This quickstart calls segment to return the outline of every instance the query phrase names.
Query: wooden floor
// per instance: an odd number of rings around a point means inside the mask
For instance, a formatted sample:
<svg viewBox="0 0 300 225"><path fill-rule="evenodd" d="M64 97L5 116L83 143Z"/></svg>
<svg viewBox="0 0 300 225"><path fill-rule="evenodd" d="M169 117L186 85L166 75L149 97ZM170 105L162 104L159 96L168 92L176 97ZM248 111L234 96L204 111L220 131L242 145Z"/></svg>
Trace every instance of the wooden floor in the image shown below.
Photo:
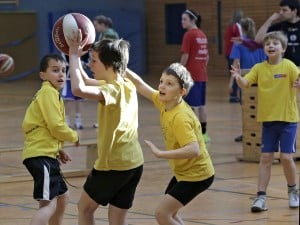
<svg viewBox="0 0 300 225"><path fill-rule="evenodd" d="M233 138L241 134L241 107L237 104L228 104L227 79L218 77L211 77L208 84L208 97L207 101L208 117L208 132L212 140L207 146L215 166L216 172L216 179L210 189L200 195L184 208L180 213L186 225L221 225L230 224L253 225L299 225L299 209L288 209L287 191L286 184L281 165L277 162L272 165L272 176L268 190L268 201L269 211L257 214L252 214L249 209L256 190L258 163L242 162L236 159L242 155L242 144L233 142ZM139 133L145 157L144 172L136 193L134 204L129 213L129 225L156 225L154 214L155 207L162 196L165 188L171 176L167 161L154 158L149 149L145 147L142 140L148 138L163 148L163 141L159 126L158 113L149 102L141 98L140 105L140 118ZM0 154L0 182L0 208L0 225L18 225L29 224L30 220L36 209L37 204L32 198L33 182L29 180L14 182L4 182L14 176L28 176L27 172L22 165L19 152L13 152ZM13 149L22 147L23 136L20 129L25 109L30 101L33 94L39 86L38 82L19 81L12 83L0 83L0 122L1 126L0 133L0 149L9 148ZM69 187L71 198L66 213L64 225L77 225L77 213L76 204L80 196L82 184L85 180L85 176L67 178L68 182L76 187ZM83 112L85 129L80 132L81 140L96 138L97 129L91 127L95 121L96 109L96 103L85 100ZM74 160L68 165L63 167L64 171L84 169L85 165L85 148L67 148ZM96 224L107 224L107 207L100 207L96 213ZM299 172L299 161L297 167Z"/></svg>

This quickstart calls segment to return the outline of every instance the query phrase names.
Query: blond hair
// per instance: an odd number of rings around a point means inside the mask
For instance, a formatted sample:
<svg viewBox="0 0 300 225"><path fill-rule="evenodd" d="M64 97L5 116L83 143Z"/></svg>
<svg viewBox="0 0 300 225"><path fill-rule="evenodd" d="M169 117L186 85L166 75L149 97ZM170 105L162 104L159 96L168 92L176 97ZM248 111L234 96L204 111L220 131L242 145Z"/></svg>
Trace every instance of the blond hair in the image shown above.
<svg viewBox="0 0 300 225"><path fill-rule="evenodd" d="M284 49L288 48L287 47L288 40L286 36L283 32L279 31L272 31L274 32L270 32L266 34L263 40L263 45L265 46L266 41L270 40L271 39L280 41L283 48Z"/></svg>
<svg viewBox="0 0 300 225"><path fill-rule="evenodd" d="M256 32L255 23L253 19L249 17L245 17L247 18L242 18L240 22L241 26L243 30L243 32L246 36L246 37L250 39L254 39L255 37Z"/></svg>

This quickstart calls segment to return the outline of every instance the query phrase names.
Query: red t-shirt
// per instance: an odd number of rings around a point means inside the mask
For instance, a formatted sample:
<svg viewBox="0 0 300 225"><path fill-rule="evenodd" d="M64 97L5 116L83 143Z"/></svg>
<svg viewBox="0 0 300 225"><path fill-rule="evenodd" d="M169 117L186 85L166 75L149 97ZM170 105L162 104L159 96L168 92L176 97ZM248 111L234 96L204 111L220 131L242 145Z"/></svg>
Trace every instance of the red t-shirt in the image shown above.
<svg viewBox="0 0 300 225"><path fill-rule="evenodd" d="M187 70L190 72L192 77L194 81L207 81L207 71L208 49L208 43L207 38L204 32L199 29L193 29L189 30L184 34L182 43L181 48L181 52L189 55L188 58L186 66Z"/></svg>
<svg viewBox="0 0 300 225"><path fill-rule="evenodd" d="M225 56L229 56L230 55L233 44L232 40L231 42L232 37L241 37L241 28L237 27L240 26L236 23L234 23L230 25L226 28L224 35L224 48Z"/></svg>

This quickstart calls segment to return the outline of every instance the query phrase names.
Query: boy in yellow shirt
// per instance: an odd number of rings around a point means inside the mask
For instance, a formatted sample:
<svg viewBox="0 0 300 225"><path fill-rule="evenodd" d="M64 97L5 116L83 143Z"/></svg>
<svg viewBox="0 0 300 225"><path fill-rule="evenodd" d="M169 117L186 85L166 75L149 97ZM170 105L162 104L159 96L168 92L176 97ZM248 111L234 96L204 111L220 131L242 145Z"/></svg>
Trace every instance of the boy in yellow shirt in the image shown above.
<svg viewBox="0 0 300 225"><path fill-rule="evenodd" d="M27 110L23 121L22 128L25 137L24 148L22 154L23 162L26 167L33 177L34 181L34 190L33 194L35 199L39 201L39 209L32 219L31 225L39 225L43 224L56 225L61 225L64 213L68 200L68 190L65 182L61 174L60 165L59 161L63 163L71 160L68 154L62 150L64 141L75 142L78 144L78 137L77 132L69 128L65 121L64 103L59 91L63 88L66 78L66 64L64 59L59 55L45 55L40 62L40 77L43 81L42 86L33 99Z"/></svg>
<svg viewBox="0 0 300 225"><path fill-rule="evenodd" d="M147 84L137 75L128 69L127 72L127 77L133 81L139 93L154 103L160 112L160 122L166 146L166 151L161 150L150 141L145 141L156 157L167 159L174 175L170 181L168 187L166 188L165 195L157 208L155 214L158 224L163 225L168 224L173 225L184 224L177 212L199 194L209 188L214 179L214 168L211 160L206 148L205 143L201 129L201 124L192 109L183 99L193 85L193 81L189 73L184 66L178 63L173 63L163 71L157 91Z"/></svg>
<svg viewBox="0 0 300 225"><path fill-rule="evenodd" d="M280 149L280 159L283 166L284 174L286 178L288 187L289 203L289 208L295 208L299 207L299 194L296 185L296 167L292 155L296 151L295 146L296 135L299 118L296 99L296 88L300 89L299 71L295 64L289 60L282 57L287 47L287 37L281 32L276 31L265 34L263 44L265 53L269 60L256 64L245 77L241 77L241 72L239 68L233 67L231 71L232 75L241 88L246 88L254 84L258 84L258 105L257 118L258 122L262 122L262 144L259 170L257 195L251 208L251 212L259 212L267 210L266 199L266 191L271 175L271 169L274 153Z"/></svg>
<svg viewBox="0 0 300 225"><path fill-rule="evenodd" d="M143 154L138 139L138 105L136 89L134 85L131 81L124 77L129 57L129 43L123 40L111 40L107 39L94 43L91 49L91 55L89 67L94 74L95 80L87 77L81 65L80 58L85 40L82 41L81 31L79 31L69 38L70 51L69 57L72 92L77 96L84 98L96 100L98 103L98 119L99 123L98 140L98 157L95 162L93 168L86 181L78 204L79 218L79 225L86 225L95 224L94 214L99 205L108 206L108 216L109 224L115 225L121 225L126 224L126 217L128 210L132 205L136 188L139 182L143 169ZM104 80L105 84L100 85L99 80Z"/></svg>

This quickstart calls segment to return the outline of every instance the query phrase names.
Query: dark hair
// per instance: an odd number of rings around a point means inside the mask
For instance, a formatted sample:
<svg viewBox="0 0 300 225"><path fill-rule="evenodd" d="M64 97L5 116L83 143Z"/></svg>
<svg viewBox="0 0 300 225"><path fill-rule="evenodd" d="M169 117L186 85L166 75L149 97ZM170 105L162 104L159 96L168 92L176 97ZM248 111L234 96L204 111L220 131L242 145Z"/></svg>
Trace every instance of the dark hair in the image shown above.
<svg viewBox="0 0 300 225"><path fill-rule="evenodd" d="M244 15L243 11L240 9L235 9L233 13L233 15L231 19L230 24L239 23L243 17Z"/></svg>
<svg viewBox="0 0 300 225"><path fill-rule="evenodd" d="M113 27L113 23L111 18L110 17L106 17L107 21L107 25L110 29L111 28Z"/></svg>
<svg viewBox="0 0 300 225"><path fill-rule="evenodd" d="M50 60L52 59L57 61L66 63L65 59L60 55L58 54L49 54L47 55L46 55L41 59L40 64L40 72L46 72L46 69L47 71L49 65L48 65Z"/></svg>
<svg viewBox="0 0 300 225"><path fill-rule="evenodd" d="M105 26L109 26L108 25L107 17L103 15L99 15L95 17L94 20L95 21L100 24L104 24Z"/></svg>
<svg viewBox="0 0 300 225"><path fill-rule="evenodd" d="M91 50L96 51L100 60L104 64L105 68L112 67L114 71L120 73L124 75L129 59L129 52L130 44L126 41L122 39L113 40L111 39L105 39L98 42L96 42L91 46Z"/></svg>
<svg viewBox="0 0 300 225"><path fill-rule="evenodd" d="M281 0L279 5L282 7L287 6L292 10L292 11L296 9L297 10L297 14L298 16L300 15L299 8L300 10L300 5L298 0Z"/></svg>
<svg viewBox="0 0 300 225"><path fill-rule="evenodd" d="M177 78L178 81L181 87L182 88L186 89L186 95L187 95L194 83L189 71L186 68L186 67L179 63L173 63L163 71L164 74L171 75Z"/></svg>
<svg viewBox="0 0 300 225"><path fill-rule="evenodd" d="M192 10L186 9L188 10L186 10L182 13L188 15L188 16L190 19L191 20L195 20L196 25L199 29L201 26L202 19L200 15L201 14L199 14Z"/></svg>

